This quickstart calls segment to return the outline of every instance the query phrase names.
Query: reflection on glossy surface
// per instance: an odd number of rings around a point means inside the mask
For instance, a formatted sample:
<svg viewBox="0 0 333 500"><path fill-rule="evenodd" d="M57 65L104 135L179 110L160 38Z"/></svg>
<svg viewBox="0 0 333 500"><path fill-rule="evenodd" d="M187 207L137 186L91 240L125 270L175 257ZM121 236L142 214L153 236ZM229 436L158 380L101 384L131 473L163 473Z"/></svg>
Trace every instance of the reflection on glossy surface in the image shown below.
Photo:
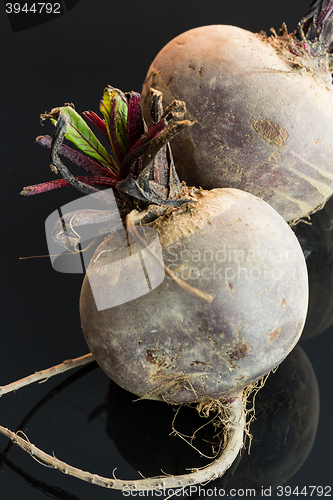
<svg viewBox="0 0 333 500"><path fill-rule="evenodd" d="M212 425L206 425L210 420L199 417L195 409L182 406L174 421L175 413L179 407L155 401L139 400L110 381L106 406L101 399L90 408L88 420L81 417L76 422L80 440L83 436L89 455L85 470L96 469L95 459L100 458L107 470L99 472L110 475L121 459L109 461L115 453L111 440L106 439L102 427L96 427L90 438L85 433L85 422L97 422L103 409L107 407L107 431L126 461L136 470L147 476L160 475L161 471L171 474L179 474L190 468L201 467L212 461L212 444L217 444ZM208 484L206 488L250 488L275 487L287 480L301 467L310 451L316 434L319 409L319 398L316 378L308 358L301 347L297 346L276 371L270 375L265 385L256 395L256 419L251 429L253 438L250 456L245 452L235 462L224 478ZM46 495L52 494L55 499L75 498L72 494L61 488L62 482L66 486L68 477L52 472L51 480L55 487L40 480L45 468L37 465L36 478L16 465L16 461L11 456L9 461L5 457L5 463L19 476ZM46 404L51 405L52 398L74 381L73 388L86 400L87 381L77 379L88 371L82 369L55 388L36 405L20 426L31 436L32 418L37 419L37 413L42 407L45 418ZM207 456L203 457L178 436L171 436L173 419L175 429L189 438L195 433L192 444ZM122 493L98 488L93 499L105 498L111 493L113 499ZM93 386L95 377L99 386L105 376L97 369L94 377L89 379L88 386ZM90 485L77 481L75 491L79 496ZM57 406L67 427L65 408L58 399ZM71 433L70 442L81 448L71 435L75 433L72 424L69 429ZM75 451L75 464L83 466ZM64 427L58 430L57 441L64 431ZM70 461L69 449L62 456ZM59 452L61 447L59 440L55 449ZM43 431L39 426L38 435Z"/></svg>
<svg viewBox="0 0 333 500"><path fill-rule="evenodd" d="M253 488L259 493L262 487L274 489L292 477L303 464L311 451L315 439L319 416L319 393L316 377L310 362L302 348L298 345L283 362L275 373L270 375L265 385L258 393L255 400L256 419L251 426L250 431L253 437L249 455L244 449L237 469L227 478L222 478L212 483L225 489L238 488Z"/></svg>
<svg viewBox="0 0 333 500"><path fill-rule="evenodd" d="M197 438L193 440L193 445L197 447L210 458L201 457L196 450L188 445L184 440L177 436L171 436L173 418L175 430L184 434L190 439L194 432L208 421L200 417L195 408L183 406L176 416L178 405L170 405L162 402L147 400L140 400L134 395L117 386L114 382L110 380L107 408L108 406L108 420L107 431L121 453L129 464L146 476L160 475L162 470L168 474L177 474L184 473L188 467L203 467L212 461L212 446L202 440L207 432L206 428L202 429Z"/></svg>
<svg viewBox="0 0 333 500"><path fill-rule="evenodd" d="M274 374L270 375L265 385L258 393L255 400L256 418L250 429L253 436L250 454L245 449L234 473L209 485L213 488L216 482L226 488L249 488L274 487L287 481L303 464L311 449L316 435L319 413L319 394L316 378L310 362L300 346L296 347ZM176 407L153 401L133 401L134 397L111 382L108 400L108 432L119 450L131 465L145 475L157 475L163 471L170 474L178 474L188 467L201 467L209 463L210 459L199 456L198 452L178 437L170 436ZM211 425L202 426L210 420L200 418L193 408L183 407L175 422L175 428L189 437L200 427L192 444L208 456L212 456L212 444L214 431Z"/></svg>
<svg viewBox="0 0 333 500"><path fill-rule="evenodd" d="M44 493L48 497L55 499L64 500L79 500L77 496L75 496L63 489L58 487L53 486L41 481L27 473L19 467L15 465L12 461L7 458L4 454L0 453L0 461L2 462L18 475L22 478L28 483L29 487L35 488Z"/></svg>
<svg viewBox="0 0 333 500"><path fill-rule="evenodd" d="M323 209L312 215L310 220L311 224L300 222L293 229L302 247L307 263L309 279L309 303L308 314L301 339L313 337L327 330L333 324L333 295L332 291L333 287L333 197L326 204Z"/></svg>
<svg viewBox="0 0 333 500"><path fill-rule="evenodd" d="M4 98L2 108L4 122L1 151L3 182L1 198L7 214L3 219L3 237L2 252L4 292L2 296L2 312L0 384L4 384L87 352L78 317L77 306L81 282L80 275L62 275L53 271L48 258L19 260L19 257L47 254L44 230L45 218L58 207L74 200L73 191L59 190L39 198L26 199L17 195L25 184L50 179L47 151L34 143L37 134L53 132L53 126L40 127L39 113L50 109L54 104L74 100L78 111L93 108L100 97L100 89L111 83L128 90L140 90L144 73L160 48L172 37L193 27L218 23L237 25L252 31L279 29L284 21L292 32L311 0L239 2L216 1L196 2L170 0L166 2L131 2L126 10L126 23L124 28L124 3L81 0L75 9L59 19L33 29L12 35L7 17L0 15L0 36L3 48L2 57ZM90 421L87 416L104 402L109 382L99 369L79 380L40 411L24 431L32 442L74 465L105 475L111 475L114 468L118 477L140 477L125 463L106 433L106 413L101 412ZM9 458L17 468L15 472L6 465L0 472L0 500L48 500L53 497L62 500L126 500L121 492L107 490L85 483L42 466L21 450L15 449ZM315 369L321 392L321 415L315 445L306 462L288 483L293 485L332 484L332 330L315 338L307 340L303 345ZM0 398L0 423L14 430L35 404L61 379L31 386ZM36 477L35 487L18 472ZM7 446L8 440L0 435L0 451ZM137 411L134 403L131 412ZM54 490L46 489L48 483ZM324 298L319 293L319 302Z"/></svg>

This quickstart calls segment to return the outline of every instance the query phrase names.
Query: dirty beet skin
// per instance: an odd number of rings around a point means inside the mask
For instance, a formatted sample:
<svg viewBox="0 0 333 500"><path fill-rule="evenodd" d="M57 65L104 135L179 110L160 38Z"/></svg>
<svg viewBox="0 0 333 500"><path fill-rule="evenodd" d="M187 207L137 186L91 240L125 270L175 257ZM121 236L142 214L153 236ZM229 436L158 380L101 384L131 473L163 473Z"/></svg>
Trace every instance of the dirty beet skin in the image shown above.
<svg viewBox="0 0 333 500"><path fill-rule="evenodd" d="M157 231L163 251L164 263L180 280L211 296L211 302L186 290L167 273L161 284L150 292L136 299L118 306L98 311L88 277L84 280L80 302L83 332L89 347L103 370L121 387L141 397L175 403L194 402L208 399L231 398L250 384L270 371L284 359L298 341L305 321L308 299L307 271L301 247L291 229L278 213L265 202L250 194L234 189L215 189L208 192L202 191L198 194L197 203L189 203L180 208L170 208L164 215L148 225ZM124 247L119 248L119 238L111 234L98 248L90 263L88 275L100 284L99 291L112 295L113 285L122 275L108 275L108 265L124 254Z"/></svg>
<svg viewBox="0 0 333 500"><path fill-rule="evenodd" d="M219 187L232 187L249 192L267 201L289 222L313 212L331 196L333 191L332 163L333 97L329 48L331 40L328 36L327 46L323 43L324 35L311 44L308 39L304 43L284 31L281 37L258 35L233 26L214 25L196 28L181 34L172 40L160 51L149 68L142 90L144 117L149 120L150 88L163 92L165 107L176 98L186 101L188 119L197 123L173 141L172 148L179 177L188 184L208 189ZM332 23L332 14L328 22Z"/></svg>

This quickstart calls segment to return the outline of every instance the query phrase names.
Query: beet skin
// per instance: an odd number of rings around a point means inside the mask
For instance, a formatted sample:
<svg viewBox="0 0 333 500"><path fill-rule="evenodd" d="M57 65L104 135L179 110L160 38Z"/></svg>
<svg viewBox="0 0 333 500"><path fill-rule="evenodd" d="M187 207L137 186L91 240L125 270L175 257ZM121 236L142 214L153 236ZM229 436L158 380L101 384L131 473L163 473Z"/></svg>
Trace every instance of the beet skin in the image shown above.
<svg viewBox="0 0 333 500"><path fill-rule="evenodd" d="M193 287L212 296L211 302L188 292L167 274L161 284L150 292L126 303L103 310L97 309L88 277L84 279L80 304L83 331L89 347L104 371L121 387L142 397L176 403L192 402L213 398L229 398L270 371L284 359L299 339L305 321L308 299L307 271L302 250L293 232L279 214L266 203L253 195L235 189L216 189L198 194L198 201L176 209L171 208L149 226L157 231L163 252L164 263L181 279ZM121 276L117 276L117 268L110 276L107 266L123 255L123 248L117 250L117 239L112 232L96 251L87 273L98 285L99 293L112 294L114 285ZM127 280L132 274L127 267Z"/></svg>

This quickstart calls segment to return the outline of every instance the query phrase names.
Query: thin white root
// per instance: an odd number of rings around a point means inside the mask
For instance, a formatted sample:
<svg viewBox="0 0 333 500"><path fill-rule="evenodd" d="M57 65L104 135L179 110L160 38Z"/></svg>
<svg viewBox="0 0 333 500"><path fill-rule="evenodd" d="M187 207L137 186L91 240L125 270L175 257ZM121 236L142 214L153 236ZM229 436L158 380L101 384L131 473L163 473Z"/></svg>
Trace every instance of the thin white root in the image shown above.
<svg viewBox="0 0 333 500"><path fill-rule="evenodd" d="M52 377L61 373L65 372L69 370L89 363L95 360L94 356L90 352L89 354L73 359L67 360L60 364L44 370L35 373L31 375L9 384L5 386L0 386L0 397L7 393L12 392L37 381L42 380L47 380Z"/></svg>
<svg viewBox="0 0 333 500"><path fill-rule="evenodd" d="M243 445L245 422L245 415L243 397L241 393L230 406L232 414L229 421L225 447L217 458L211 464L204 468L195 470L187 474L176 476L165 476L128 481L115 478L108 478L87 472L71 466L44 452L20 436L4 427L0 426L0 433L7 437L34 458L42 461L45 465L82 480L96 485L111 489L126 490L158 490L166 488L181 488L197 484L207 483L223 475L232 464L236 458Z"/></svg>

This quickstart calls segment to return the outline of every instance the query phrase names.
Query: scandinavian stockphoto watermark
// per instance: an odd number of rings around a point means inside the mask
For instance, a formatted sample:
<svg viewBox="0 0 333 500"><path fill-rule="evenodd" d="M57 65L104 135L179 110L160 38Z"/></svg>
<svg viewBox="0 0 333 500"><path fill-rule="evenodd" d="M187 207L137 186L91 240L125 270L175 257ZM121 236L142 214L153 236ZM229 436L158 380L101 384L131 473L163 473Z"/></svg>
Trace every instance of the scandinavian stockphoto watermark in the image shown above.
<svg viewBox="0 0 333 500"><path fill-rule="evenodd" d="M160 264L163 260L161 247L157 232L151 228L137 228L133 231L125 230L122 222L113 190L103 190L103 199L98 193L85 196L63 206L48 217L45 223L45 228L49 254L53 268L58 272L67 273L87 273L98 311L103 310L128 302L148 293L158 286L164 280L165 274L164 267ZM113 235L108 247L94 254L100 243L109 235ZM95 266L92 272L88 266L91 261Z"/></svg>
<svg viewBox="0 0 333 500"><path fill-rule="evenodd" d="M282 276L284 262L296 261L296 256L293 250L282 251L267 247L253 249L239 248L227 243L219 245L215 242L212 248L206 248L202 250L187 248L178 244L168 246L162 255L162 248L157 231L151 227L143 226L124 226L112 188L104 191L84 196L59 208L48 217L45 223L45 228L49 254L54 270L64 273L87 273L94 297L97 309L103 310L129 302L150 292L160 285L165 278L172 279L179 278L184 281L195 285L199 289L204 288L203 284L209 280L218 280L230 287L230 282L238 279L257 280L279 280ZM103 246L98 245L108 236L108 244Z"/></svg>
<svg viewBox="0 0 333 500"><path fill-rule="evenodd" d="M262 279L267 280L269 279L278 280L282 278L283 263L292 262L296 262L296 255L294 250L280 250L272 248L266 248L246 249L236 248L230 244L225 244L214 250L210 249L196 250L185 248L180 248L175 245L170 245L167 249L165 258L165 262L169 269L171 269L175 275L185 281L191 281L200 279L207 280L218 280L223 281L227 284L232 280L242 279L257 280Z"/></svg>

